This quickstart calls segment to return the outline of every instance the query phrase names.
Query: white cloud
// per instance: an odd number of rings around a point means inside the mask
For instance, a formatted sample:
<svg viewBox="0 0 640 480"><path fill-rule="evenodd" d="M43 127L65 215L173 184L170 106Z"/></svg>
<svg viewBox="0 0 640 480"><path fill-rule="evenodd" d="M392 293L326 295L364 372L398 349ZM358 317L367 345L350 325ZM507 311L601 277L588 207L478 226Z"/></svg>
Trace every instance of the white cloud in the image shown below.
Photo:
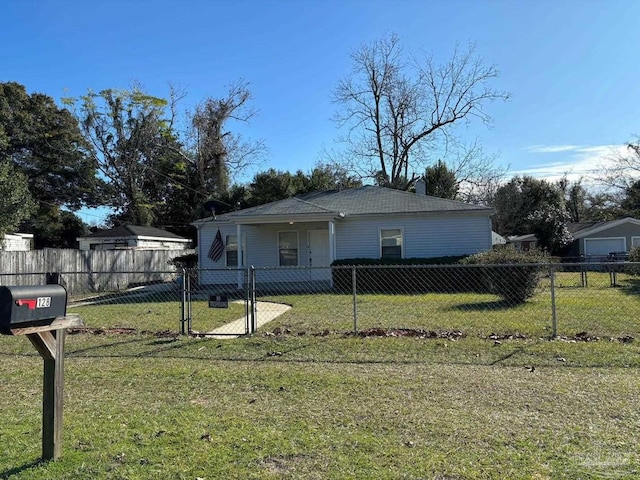
<svg viewBox="0 0 640 480"><path fill-rule="evenodd" d="M614 157L628 154L626 145L608 145L586 146L564 145L536 145L525 149L532 154L550 154L555 157L559 156L554 154L562 154L560 159L541 163L537 162L529 168L525 167L513 172L513 175L528 175L538 178L542 178L555 182L565 176L571 181L576 181L582 179L584 185L594 187L598 185L596 178L601 172L603 167L611 163Z"/></svg>
<svg viewBox="0 0 640 480"><path fill-rule="evenodd" d="M572 145L532 145L534 146L527 147L526 150L532 153L554 153L572 151L581 148L580 146Z"/></svg>

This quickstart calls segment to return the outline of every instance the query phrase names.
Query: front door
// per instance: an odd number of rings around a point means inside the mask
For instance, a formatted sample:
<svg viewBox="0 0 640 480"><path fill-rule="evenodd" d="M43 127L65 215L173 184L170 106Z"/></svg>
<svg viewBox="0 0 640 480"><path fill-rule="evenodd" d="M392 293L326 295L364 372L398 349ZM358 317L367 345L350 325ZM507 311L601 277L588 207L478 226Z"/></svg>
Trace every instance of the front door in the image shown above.
<svg viewBox="0 0 640 480"><path fill-rule="evenodd" d="M313 268L310 272L310 280L325 280L330 278L330 272L328 268L330 266L329 247L329 233L328 229L321 229L317 230L308 230L308 266Z"/></svg>

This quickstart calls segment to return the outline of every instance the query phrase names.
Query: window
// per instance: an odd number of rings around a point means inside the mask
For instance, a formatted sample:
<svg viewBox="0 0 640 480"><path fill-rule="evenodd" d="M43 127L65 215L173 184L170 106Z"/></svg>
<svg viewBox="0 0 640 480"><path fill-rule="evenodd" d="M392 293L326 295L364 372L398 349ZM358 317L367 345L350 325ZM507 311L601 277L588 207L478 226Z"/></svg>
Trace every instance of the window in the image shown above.
<svg viewBox="0 0 640 480"><path fill-rule="evenodd" d="M632 236L634 237L631 237L631 244L632 248L635 247L639 247L640 245L640 237L636 236Z"/></svg>
<svg viewBox="0 0 640 480"><path fill-rule="evenodd" d="M238 267L238 244L237 235L226 235L226 267Z"/></svg>
<svg viewBox="0 0 640 480"><path fill-rule="evenodd" d="M299 266L298 255L298 231L287 231L285 232L278 232L278 240L279 262L280 266Z"/></svg>
<svg viewBox="0 0 640 480"><path fill-rule="evenodd" d="M403 242L402 235L402 230L398 228L398 229L380 229L381 253L381 258L386 259L400 259L403 257L402 246Z"/></svg>

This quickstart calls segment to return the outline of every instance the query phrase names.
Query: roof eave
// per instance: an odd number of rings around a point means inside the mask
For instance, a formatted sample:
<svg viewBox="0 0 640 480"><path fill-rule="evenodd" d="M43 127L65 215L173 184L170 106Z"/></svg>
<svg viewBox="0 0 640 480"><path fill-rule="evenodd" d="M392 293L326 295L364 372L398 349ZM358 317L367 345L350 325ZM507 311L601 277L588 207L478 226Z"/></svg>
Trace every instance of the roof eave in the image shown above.
<svg viewBox="0 0 640 480"><path fill-rule="evenodd" d="M591 228L584 229L580 231L573 235L574 240L581 239L593 234L602 232L607 230L618 226L625 223L632 223L636 225L640 226L640 220L631 217L627 217L622 219L607 222L603 225L597 225Z"/></svg>
<svg viewBox="0 0 640 480"><path fill-rule="evenodd" d="M232 223L241 225L260 224L292 223L304 223L329 221L342 219L345 215L341 213L330 212L332 213L297 214L260 215L244 216L240 215L232 219Z"/></svg>
<svg viewBox="0 0 640 480"><path fill-rule="evenodd" d="M409 211L387 212L382 212L378 213L374 212L364 213L350 213L345 215L348 217L378 217L391 216L410 215L433 216L439 216L449 214L463 215L466 214L481 214L489 216L494 214L495 210L491 208L479 208L477 209L445 210L421 211Z"/></svg>

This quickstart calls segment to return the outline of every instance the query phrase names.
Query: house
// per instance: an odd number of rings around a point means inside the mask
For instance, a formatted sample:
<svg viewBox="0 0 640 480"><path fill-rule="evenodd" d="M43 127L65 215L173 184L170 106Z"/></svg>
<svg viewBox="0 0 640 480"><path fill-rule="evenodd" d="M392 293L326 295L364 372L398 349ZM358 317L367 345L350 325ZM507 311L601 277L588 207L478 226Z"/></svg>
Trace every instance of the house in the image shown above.
<svg viewBox="0 0 640 480"><path fill-rule="evenodd" d="M635 246L640 246L640 220L629 217L605 222L593 222L571 223L567 226L574 239L569 249L567 256L577 257L582 256L589 258L598 258L605 260L611 253L626 254Z"/></svg>
<svg viewBox="0 0 640 480"><path fill-rule="evenodd" d="M0 250L5 251L28 251L33 249L33 245L34 235L25 233L15 233L13 234L5 234L4 236L0 241Z"/></svg>
<svg viewBox="0 0 640 480"><path fill-rule="evenodd" d="M535 234L524 234L526 235L510 236L507 239L507 243L513 244L516 249L522 251L528 251L532 248L535 248L537 245L537 240Z"/></svg>
<svg viewBox="0 0 640 480"><path fill-rule="evenodd" d="M600 261L606 261L612 253L625 254L632 248L640 245L640 220L628 217L621 219L604 222L593 221L589 222L568 223L567 228L574 240L566 249L565 257L583 257ZM536 245L536 237L532 234L508 237L509 243L513 243L518 249L527 250Z"/></svg>
<svg viewBox="0 0 640 480"><path fill-rule="evenodd" d="M183 250L190 247L190 240L164 230L152 227L145 227L126 224L125 224L106 230L101 230L86 236L79 237L76 239L79 243L79 250L105 250L126 249L149 250Z"/></svg>
<svg viewBox="0 0 640 480"><path fill-rule="evenodd" d="M365 186L361 188L315 192L209 218L200 219L193 223L198 229L198 248L199 268L207 270L226 268L236 269L251 265L270 269L258 273L257 281L268 277L271 282L330 281L331 273L326 269L283 269L279 267L328 267L334 260L353 258L396 259L418 257L423 258L471 254L492 249L491 208L375 186ZM202 271L200 284L242 284L241 272Z"/></svg>

